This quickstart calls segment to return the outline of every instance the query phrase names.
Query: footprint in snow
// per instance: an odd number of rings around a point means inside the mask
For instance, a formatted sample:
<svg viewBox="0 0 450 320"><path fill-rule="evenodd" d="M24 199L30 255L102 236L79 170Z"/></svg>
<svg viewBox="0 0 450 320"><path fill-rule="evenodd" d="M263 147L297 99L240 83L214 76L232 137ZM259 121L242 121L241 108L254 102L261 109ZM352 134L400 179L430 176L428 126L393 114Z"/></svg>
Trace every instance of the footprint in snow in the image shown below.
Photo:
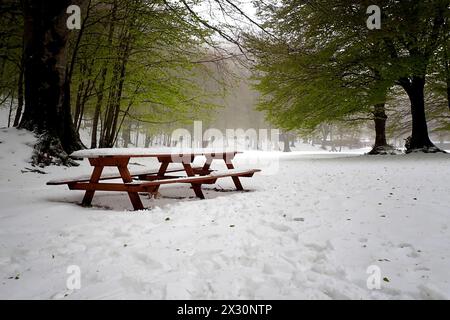
<svg viewBox="0 0 450 320"><path fill-rule="evenodd" d="M419 257L419 254L415 251L414 250L412 251L408 254L406 255L411 258L415 258Z"/></svg>
<svg viewBox="0 0 450 320"><path fill-rule="evenodd" d="M418 267L414 268L414 271L430 271L430 269L426 267Z"/></svg>
<svg viewBox="0 0 450 320"><path fill-rule="evenodd" d="M143 263L150 269L160 269L163 267L162 264L152 259L149 255L142 253L135 253L134 256L138 261Z"/></svg>
<svg viewBox="0 0 450 320"><path fill-rule="evenodd" d="M407 254L407 257L414 258L418 258L420 250L416 250L413 245L406 243L402 243L398 245L399 248L404 249L410 249L410 253Z"/></svg>
<svg viewBox="0 0 450 320"><path fill-rule="evenodd" d="M264 220L260 220L262 225L270 227L275 230L278 231L282 232L286 232L292 230L290 227L280 224L272 222L268 222Z"/></svg>
<svg viewBox="0 0 450 320"><path fill-rule="evenodd" d="M333 250L333 246L332 245L328 240L324 246L314 243L309 243L305 244L306 247L315 251L322 252L322 251Z"/></svg>

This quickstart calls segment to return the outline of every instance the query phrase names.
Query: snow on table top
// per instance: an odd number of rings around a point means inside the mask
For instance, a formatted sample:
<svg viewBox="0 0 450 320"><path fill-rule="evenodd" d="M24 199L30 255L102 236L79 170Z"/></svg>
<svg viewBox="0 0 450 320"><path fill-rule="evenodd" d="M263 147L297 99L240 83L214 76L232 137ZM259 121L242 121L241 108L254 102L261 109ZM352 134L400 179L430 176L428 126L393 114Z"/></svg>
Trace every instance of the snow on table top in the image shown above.
<svg viewBox="0 0 450 320"><path fill-rule="evenodd" d="M120 156L143 157L154 157L164 155L173 155L188 154L201 155L210 154L233 153L241 153L233 149L213 149L191 148L98 148L96 149L89 149L81 150L73 152L70 156L76 158L93 158L107 156Z"/></svg>

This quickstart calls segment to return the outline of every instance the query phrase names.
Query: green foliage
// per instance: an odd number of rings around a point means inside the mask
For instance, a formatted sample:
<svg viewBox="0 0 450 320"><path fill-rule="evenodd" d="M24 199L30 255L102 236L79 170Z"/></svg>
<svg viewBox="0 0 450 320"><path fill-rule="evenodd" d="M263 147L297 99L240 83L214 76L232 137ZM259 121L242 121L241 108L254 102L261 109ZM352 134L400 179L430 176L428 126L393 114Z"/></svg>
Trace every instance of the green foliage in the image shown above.
<svg viewBox="0 0 450 320"><path fill-rule="evenodd" d="M382 28L378 30L368 30L366 23L368 16L366 9L374 3L370 1L326 0L309 1L303 0L272 2L259 5L260 16L265 22L266 33L246 35L246 43L257 62L253 75L258 82L256 87L264 96L258 108L267 113L268 120L285 129L313 129L320 123L337 121L372 112L373 105L386 102L390 87L401 82L408 82L412 77L425 75L429 70L430 61L442 43L445 30L442 26L442 13L449 4L449 0L421 1L397 1L383 0L376 3L382 9Z"/></svg>
<svg viewBox="0 0 450 320"><path fill-rule="evenodd" d="M1 15L0 22L0 103L9 96L17 97L17 85L21 63L22 49L22 30L23 19L21 14L19 1L13 0L7 0L0 3L0 11Z"/></svg>
<svg viewBox="0 0 450 320"><path fill-rule="evenodd" d="M373 105L384 101L387 88L390 84L389 80L383 80L377 65L379 57L371 53L376 49L374 45L365 43L360 38L359 33L368 33L362 26L358 27L354 22L358 18L345 12L350 6L336 6L336 2L318 1L313 5L303 1L285 1L278 7L264 8L272 13L265 25L275 36L255 36L247 35L247 43L256 58L255 77L258 82L256 88L264 94L259 109L267 112L268 120L285 129L313 129L321 123L346 119L349 115L369 113ZM333 10L337 14L329 15Z"/></svg>
<svg viewBox="0 0 450 320"><path fill-rule="evenodd" d="M90 11L77 55L75 71L72 82L72 105L75 106L80 83L91 81L94 85L85 104L85 114L90 115L87 119L91 118L96 105L102 70L107 69L106 82L103 89L105 97L102 109L103 117L111 92L111 88L123 80L122 94L119 100L121 110L120 115L155 126L171 123L186 123L195 118L207 118L208 112L213 106L203 99L204 94L193 80L201 65L194 63L205 53L199 49L203 38L209 33L191 21L185 9L172 5L168 7L164 1L139 1L123 0L115 1L117 9L112 19L111 8L115 2L92 1ZM126 70L123 79L117 77L117 69L123 66ZM76 45L76 36L72 40L72 46ZM128 46L126 51L124 43Z"/></svg>

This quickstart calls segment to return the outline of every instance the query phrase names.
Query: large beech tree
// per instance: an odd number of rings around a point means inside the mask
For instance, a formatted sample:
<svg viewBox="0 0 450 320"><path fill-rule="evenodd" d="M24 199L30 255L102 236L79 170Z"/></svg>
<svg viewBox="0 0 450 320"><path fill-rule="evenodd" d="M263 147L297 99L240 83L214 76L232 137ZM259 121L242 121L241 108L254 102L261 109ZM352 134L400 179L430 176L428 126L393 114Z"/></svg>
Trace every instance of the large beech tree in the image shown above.
<svg viewBox="0 0 450 320"><path fill-rule="evenodd" d="M398 76L397 82L406 92L411 102L412 130L410 140L406 146L408 151L421 150L425 152L434 152L438 150L431 141L429 137L425 109L425 89L426 79L432 58L441 44L446 40L448 30L445 26L445 18L449 11L450 0L429 0L425 1L402 1L393 4L386 0L384 9L389 13L385 29L378 35L378 39L382 38L385 44L392 63L401 67L393 73Z"/></svg>
<svg viewBox="0 0 450 320"><path fill-rule="evenodd" d="M67 27L66 23L68 16L66 12L69 5L76 4L80 5L82 1L62 0L55 1L37 0L23 0L24 26L24 73L25 95L25 108L20 127L31 130L40 135L40 139L36 147L34 163L49 163L55 160L67 163L68 159L67 155L73 151L82 148L82 144L76 131L71 117L70 100L70 90L66 70L66 48L70 31Z"/></svg>

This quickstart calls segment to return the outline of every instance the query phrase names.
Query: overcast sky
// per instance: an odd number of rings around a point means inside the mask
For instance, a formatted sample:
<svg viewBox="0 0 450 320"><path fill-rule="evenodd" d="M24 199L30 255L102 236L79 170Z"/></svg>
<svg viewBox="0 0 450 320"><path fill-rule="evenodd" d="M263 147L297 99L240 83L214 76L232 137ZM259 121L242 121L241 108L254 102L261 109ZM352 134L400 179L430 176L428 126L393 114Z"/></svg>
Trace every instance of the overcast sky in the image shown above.
<svg viewBox="0 0 450 320"><path fill-rule="evenodd" d="M250 28L254 27L250 21L240 14L223 0L224 6L227 10L230 9L225 15L220 8L215 0L211 0L209 1L204 1L201 5L196 8L196 10L203 18L216 25L220 23L225 23L230 25L234 25L238 26L242 28L248 27ZM256 15L256 9L253 5L251 0L233 0L233 2L237 7L254 20L257 20Z"/></svg>

